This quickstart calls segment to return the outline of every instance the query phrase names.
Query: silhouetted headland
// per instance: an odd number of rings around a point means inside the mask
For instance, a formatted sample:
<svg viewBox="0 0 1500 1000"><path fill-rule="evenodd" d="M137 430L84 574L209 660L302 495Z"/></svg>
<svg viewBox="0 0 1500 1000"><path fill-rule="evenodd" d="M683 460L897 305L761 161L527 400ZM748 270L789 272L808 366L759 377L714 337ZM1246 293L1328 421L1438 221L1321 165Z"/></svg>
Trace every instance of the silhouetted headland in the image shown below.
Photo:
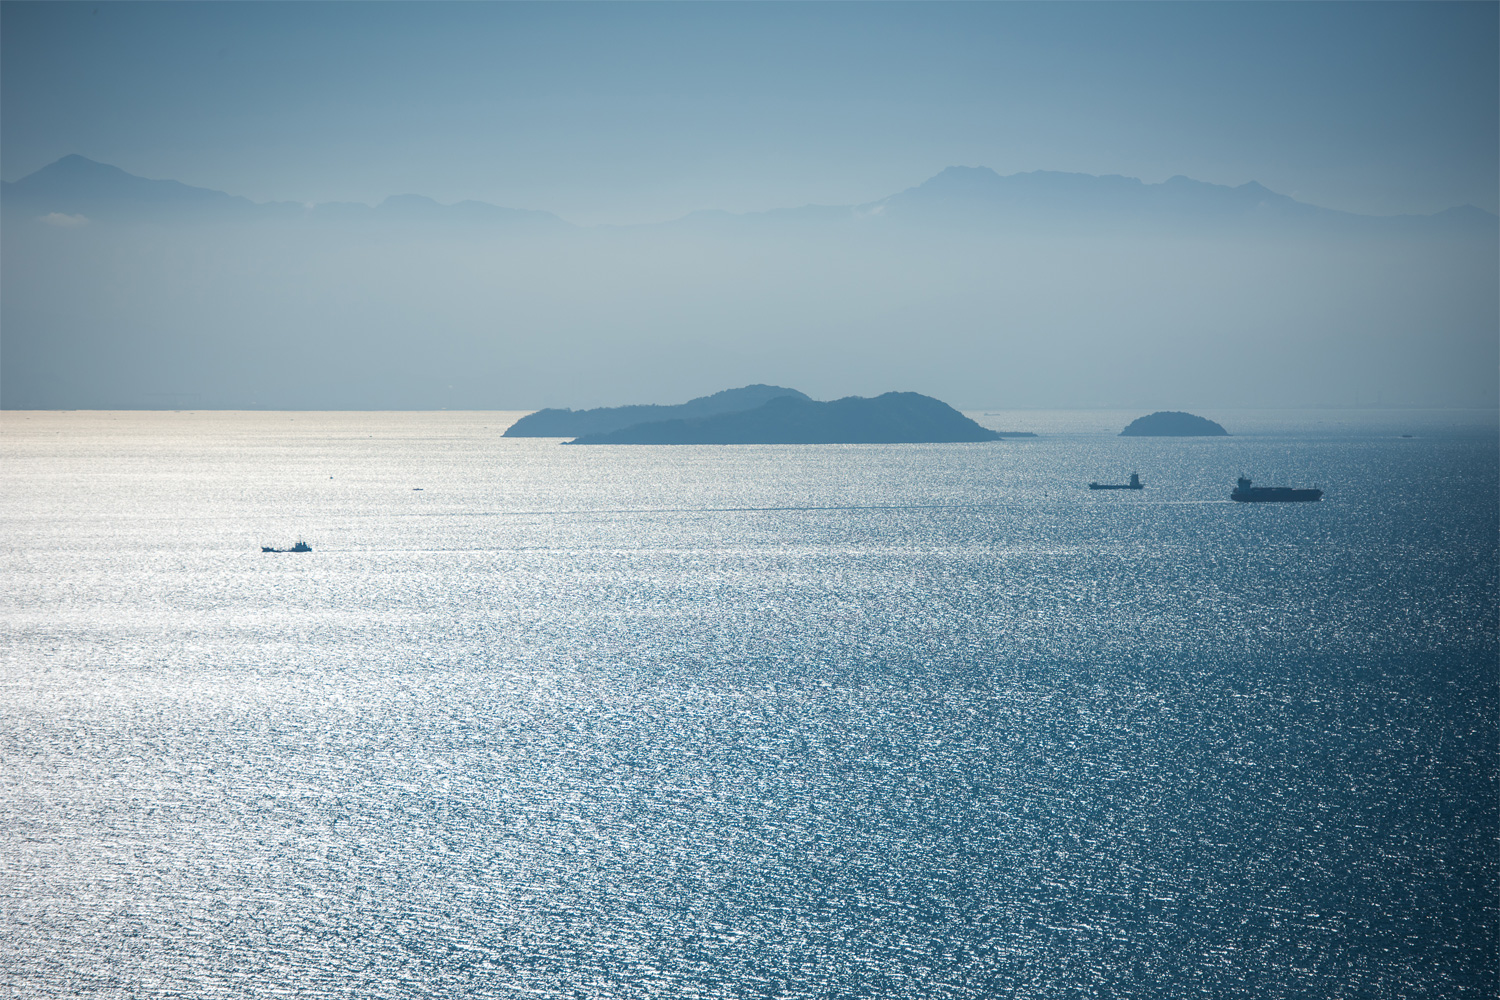
<svg viewBox="0 0 1500 1000"><path fill-rule="evenodd" d="M543 409L522 418L505 431L503 437L572 437L607 433L644 423L672 420L689 420L754 409L775 398L792 397L811 401L809 397L795 389L761 384L726 390L677 405L632 405L575 411L570 409Z"/></svg>
<svg viewBox="0 0 1500 1000"><path fill-rule="evenodd" d="M693 419L678 419L640 424L612 432L582 435L572 444L791 444L971 442L1000 440L1001 434L985 428L938 399L911 392L890 392L874 398L850 397L828 402L815 401L801 395L777 397L754 409Z"/></svg>
<svg viewBox="0 0 1500 1000"><path fill-rule="evenodd" d="M1160 411L1134 420L1121 432L1121 436L1227 436L1228 432L1218 423L1199 416L1179 411Z"/></svg>

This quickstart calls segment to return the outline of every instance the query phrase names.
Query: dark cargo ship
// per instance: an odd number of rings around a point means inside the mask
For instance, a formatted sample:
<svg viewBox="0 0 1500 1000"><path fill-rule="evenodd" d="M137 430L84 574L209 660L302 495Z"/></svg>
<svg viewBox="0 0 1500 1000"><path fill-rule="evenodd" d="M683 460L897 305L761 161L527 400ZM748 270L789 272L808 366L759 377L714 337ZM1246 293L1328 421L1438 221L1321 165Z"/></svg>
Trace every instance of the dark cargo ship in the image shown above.
<svg viewBox="0 0 1500 1000"><path fill-rule="evenodd" d="M271 546L262 545L262 553L307 552L311 552L313 548L304 541L299 539L293 547L285 549L278 548Z"/></svg>
<svg viewBox="0 0 1500 1000"><path fill-rule="evenodd" d="M1140 481L1138 473L1132 471L1128 484L1103 484L1096 482L1092 482L1088 484L1088 488L1092 490L1139 490L1144 489L1145 484Z"/></svg>
<svg viewBox="0 0 1500 1000"><path fill-rule="evenodd" d="M1303 489L1287 487L1255 487L1249 478L1242 476L1237 479L1236 489L1231 492L1230 499L1237 502L1304 502L1319 501L1324 493L1319 488Z"/></svg>

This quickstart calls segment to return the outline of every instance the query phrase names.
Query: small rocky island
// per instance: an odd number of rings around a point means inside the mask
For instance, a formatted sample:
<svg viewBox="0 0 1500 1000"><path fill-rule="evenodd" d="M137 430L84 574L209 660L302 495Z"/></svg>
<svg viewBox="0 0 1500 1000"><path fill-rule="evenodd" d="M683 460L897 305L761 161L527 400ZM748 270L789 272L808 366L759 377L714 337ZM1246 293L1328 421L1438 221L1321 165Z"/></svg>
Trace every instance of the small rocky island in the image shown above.
<svg viewBox="0 0 1500 1000"><path fill-rule="evenodd" d="M1227 436L1228 432L1219 424L1205 418L1181 411L1160 411L1136 419L1121 432L1121 436L1165 436L1172 437L1195 436Z"/></svg>
<svg viewBox="0 0 1500 1000"><path fill-rule="evenodd" d="M973 442L1001 440L1002 434L985 428L940 400L910 392L890 392L874 398L852 397L826 402L815 401L800 393L775 396L755 408L698 417L648 421L613 430L582 434L571 444L799 444Z"/></svg>
<svg viewBox="0 0 1500 1000"><path fill-rule="evenodd" d="M636 405L579 410L547 408L523 417L504 432L506 437L573 437L611 432L644 423L681 419L693 419L754 409L775 398L789 396L811 401L806 395L794 389L761 384L756 384L734 389L730 389L675 405Z"/></svg>

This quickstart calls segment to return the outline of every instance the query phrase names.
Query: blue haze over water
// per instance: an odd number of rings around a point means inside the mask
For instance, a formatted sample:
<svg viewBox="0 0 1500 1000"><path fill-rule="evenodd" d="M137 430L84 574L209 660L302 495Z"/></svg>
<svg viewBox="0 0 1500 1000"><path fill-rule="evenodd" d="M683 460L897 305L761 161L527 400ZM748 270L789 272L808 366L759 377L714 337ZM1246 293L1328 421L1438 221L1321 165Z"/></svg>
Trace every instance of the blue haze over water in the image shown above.
<svg viewBox="0 0 1500 1000"><path fill-rule="evenodd" d="M982 445L564 448L552 440L499 438L516 413L9 413L0 414L0 776L0 992L18 996L287 997L1493 997L1497 987L1497 554L1500 450L1494 413L1208 412L1236 435L1222 440L1117 438L1132 412L973 414L985 424L1043 436ZM1265 484L1321 485L1320 504L1232 505L1226 495L1241 470ZM1088 480L1122 481L1135 468L1149 485L1142 493L1090 493ZM264 556L302 535L314 552Z"/></svg>

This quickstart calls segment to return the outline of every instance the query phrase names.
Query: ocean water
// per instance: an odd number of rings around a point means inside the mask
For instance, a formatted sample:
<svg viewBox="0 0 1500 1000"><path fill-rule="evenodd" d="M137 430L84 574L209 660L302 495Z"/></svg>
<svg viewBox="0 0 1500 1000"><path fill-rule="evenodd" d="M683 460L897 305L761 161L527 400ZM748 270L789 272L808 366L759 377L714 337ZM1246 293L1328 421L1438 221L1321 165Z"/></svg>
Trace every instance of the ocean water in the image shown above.
<svg viewBox="0 0 1500 1000"><path fill-rule="evenodd" d="M976 419L1042 436L983 445L589 448L499 437L516 413L0 413L0 995L35 997L1494 997L1500 984L1500 812L1496 780L1500 441L1493 414L1312 412L1212 414L1236 432L1230 439L1120 439L1133 413L990 413ZM1322 486L1321 504L1238 505L1226 495L1241 470L1264 482ZM1149 485L1142 493L1087 491L1088 480L1122 481L1135 468ZM312 554L261 554L303 537Z"/></svg>

